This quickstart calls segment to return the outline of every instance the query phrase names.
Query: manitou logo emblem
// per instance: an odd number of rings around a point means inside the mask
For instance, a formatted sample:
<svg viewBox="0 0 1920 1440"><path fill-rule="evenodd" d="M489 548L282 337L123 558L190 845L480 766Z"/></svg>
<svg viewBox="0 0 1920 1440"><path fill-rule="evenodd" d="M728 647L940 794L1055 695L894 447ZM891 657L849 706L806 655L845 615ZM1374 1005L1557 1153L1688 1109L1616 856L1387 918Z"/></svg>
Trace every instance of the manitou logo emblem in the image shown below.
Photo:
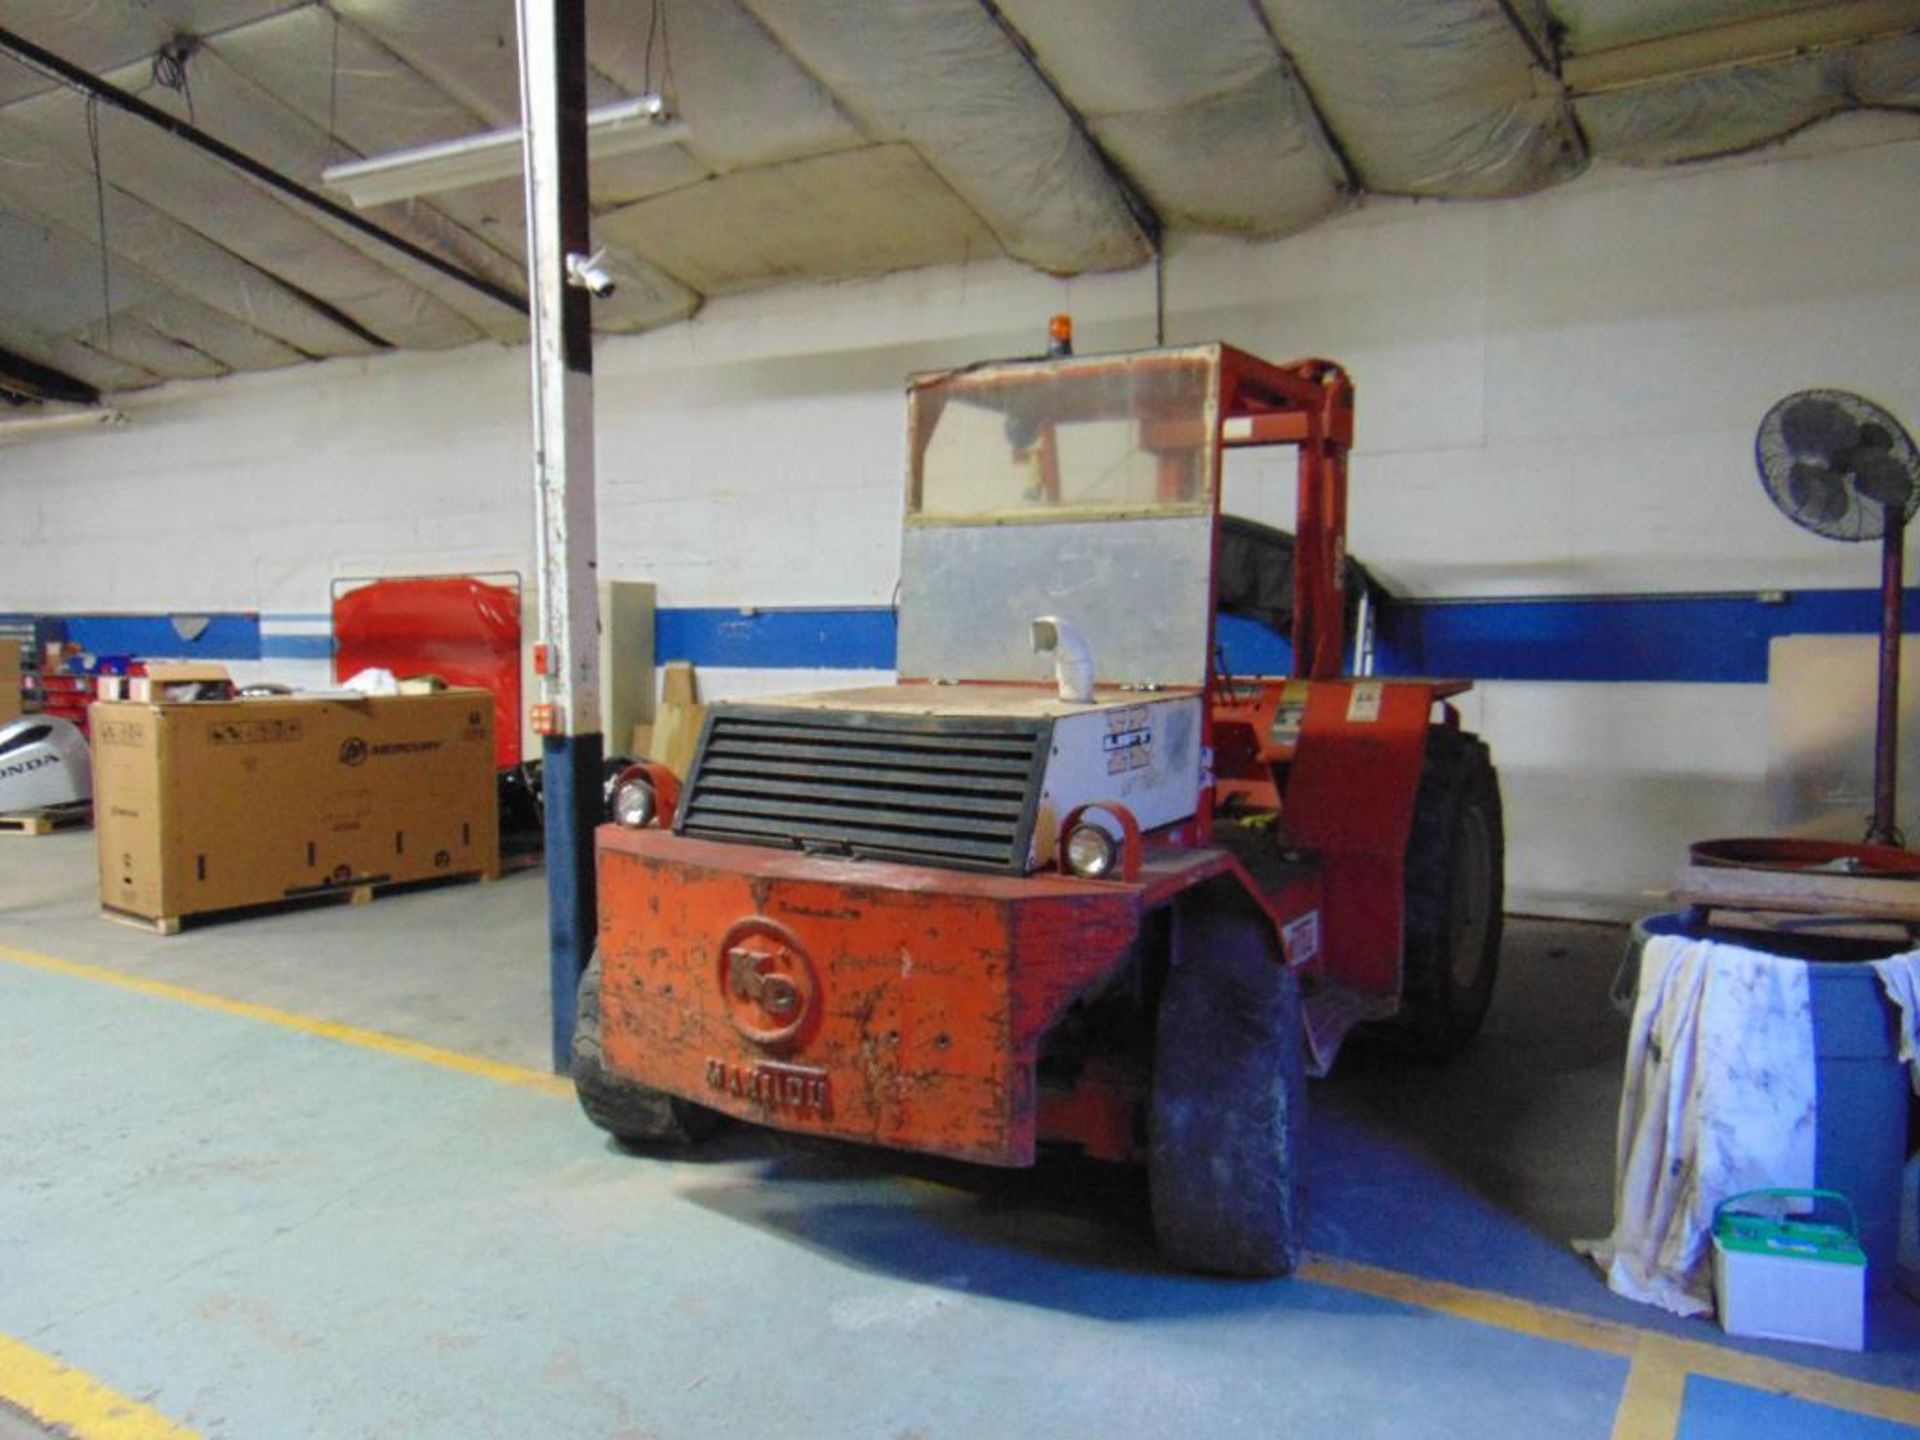
<svg viewBox="0 0 1920 1440"><path fill-rule="evenodd" d="M341 743L338 754L340 762L349 766L357 766L364 763L368 757L368 746L363 738L355 736L347 739Z"/></svg>
<svg viewBox="0 0 1920 1440"><path fill-rule="evenodd" d="M798 1116L811 1115L826 1119L832 1113L828 1072L814 1067L767 1061L737 1065L712 1057L706 1061L706 1082L712 1090L776 1111Z"/></svg>
<svg viewBox="0 0 1920 1440"><path fill-rule="evenodd" d="M734 924L720 944L718 983L726 1010L736 1029L752 1043L770 1049L791 1047L802 1038L815 1014L818 986L810 959L798 939L784 927L764 917L752 917Z"/></svg>

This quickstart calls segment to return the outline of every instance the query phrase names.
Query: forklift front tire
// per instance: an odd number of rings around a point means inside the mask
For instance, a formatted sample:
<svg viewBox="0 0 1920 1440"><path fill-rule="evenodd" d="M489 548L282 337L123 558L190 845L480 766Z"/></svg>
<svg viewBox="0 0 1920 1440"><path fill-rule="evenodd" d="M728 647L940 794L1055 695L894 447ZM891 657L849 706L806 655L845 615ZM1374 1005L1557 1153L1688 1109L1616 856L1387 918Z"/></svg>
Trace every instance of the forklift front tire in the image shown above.
<svg viewBox="0 0 1920 1440"><path fill-rule="evenodd" d="M601 959L596 951L578 985L571 1072L580 1106L590 1121L624 1143L638 1146L693 1145L709 1139L720 1127L723 1117L710 1109L609 1073L604 1067L602 1052Z"/></svg>
<svg viewBox="0 0 1920 1440"><path fill-rule="evenodd" d="M1149 1184L1154 1228L1162 1253L1183 1267L1213 1273L1262 1277L1288 1274L1299 1262L1304 1236L1303 1201L1299 1175L1306 1097L1299 982L1281 963L1272 927L1241 892L1215 883L1181 901L1175 917L1175 949L1158 1008L1149 1125Z"/></svg>

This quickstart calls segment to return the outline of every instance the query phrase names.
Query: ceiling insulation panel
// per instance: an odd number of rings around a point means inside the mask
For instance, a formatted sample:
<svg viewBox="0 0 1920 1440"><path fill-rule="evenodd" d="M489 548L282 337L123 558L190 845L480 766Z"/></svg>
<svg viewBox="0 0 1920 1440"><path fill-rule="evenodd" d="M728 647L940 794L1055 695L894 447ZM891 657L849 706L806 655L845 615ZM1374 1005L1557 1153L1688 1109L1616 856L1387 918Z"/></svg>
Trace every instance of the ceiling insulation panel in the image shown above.
<svg viewBox="0 0 1920 1440"><path fill-rule="evenodd" d="M138 332L124 323L137 314L161 331L218 360L220 369L273 368L303 359L299 352L173 291L139 266L116 261L103 277L99 247L86 235L52 223L37 224L0 213L0 250L9 260L0 270L0 312L43 335L86 335L94 347L171 378L205 373L205 366L191 357L170 368L122 343ZM113 321L111 338L104 322L110 302Z"/></svg>
<svg viewBox="0 0 1920 1440"><path fill-rule="evenodd" d="M519 124L519 67L514 0L438 0L434 3L397 3L393 0L329 0L330 6L348 26L357 27L484 121L479 130ZM587 100L591 107L628 97L613 83L590 69Z"/></svg>
<svg viewBox="0 0 1920 1440"><path fill-rule="evenodd" d="M68 336L48 336L14 320L0 307L0 335L4 335L6 348L85 383L105 393L136 389L160 383L164 377L113 356L101 354Z"/></svg>
<svg viewBox="0 0 1920 1440"><path fill-rule="evenodd" d="M1057 274L1125 267L1150 259L1154 226L1259 236L1308 227L1366 190L1457 199L1522 193L1576 174L1588 157L1638 164L1679 162L1766 143L1827 115L1864 106L1920 108L1920 36L1900 29L1911 0L767 0L587 0L590 105L660 89L691 131L680 144L593 163L590 190L620 289L592 310L599 330L641 330L695 314L703 294L1006 254ZM369 335L417 349L525 337L523 316L144 124L100 106L115 334L101 324L97 200L82 101L18 62L0 56L0 237L12 275L0 281L0 344L108 389L375 348ZM324 166L517 124L519 83L513 0L0 0L0 23L314 187ZM369 219L506 289L523 292L524 191L515 179L379 207ZM186 64L193 100L154 79L152 54L177 34L200 39Z"/></svg>
<svg viewBox="0 0 1920 1440"><path fill-rule="evenodd" d="M219 42L220 57L234 73L243 74L293 116L278 146L257 156L326 194L319 172L329 163L470 136L494 128L487 119L450 96L361 29L321 9L311 8L282 15L234 34ZM367 218L511 290L524 293L525 218L523 182L516 178L371 208ZM599 160L591 166L590 185L596 206L609 208L702 180L709 172L680 146ZM626 267L617 309L596 308L596 320L615 320L617 329L676 320L690 314L698 299L667 276L634 261ZM491 300L421 269L434 293L500 340L518 340L526 334L525 318ZM412 264L342 228L339 237L376 258L414 271ZM263 134L246 116L234 116L235 133ZM337 90L331 60L336 42L339 55ZM327 55L328 65L314 65L315 55Z"/></svg>
<svg viewBox="0 0 1920 1440"><path fill-rule="evenodd" d="M1575 107L1596 156L1626 164L1646 165L1698 159L1742 150L1767 142L1835 112L1846 102L1831 86L1823 60L1817 57L1769 66L1746 67L1580 97Z"/></svg>
<svg viewBox="0 0 1920 1440"><path fill-rule="evenodd" d="M1173 7L1156 0L1113 0L1096 14L1076 0L1002 0L1003 12L1036 52L1037 60L1166 223L1272 236L1305 228L1344 204L1340 169L1306 94L1254 10L1243 0L1195 0Z"/></svg>
<svg viewBox="0 0 1920 1440"><path fill-rule="evenodd" d="M300 184L316 189L331 146L325 131L284 102L275 88L239 70L218 50L210 48L193 57L191 98L164 89L144 98L182 119L190 117L209 133L219 136L245 135L248 155ZM489 334L504 331L514 312L474 291L402 259L395 249L329 220L313 209L260 192L251 180L242 182L282 207L293 206L293 214L323 228L378 266L416 270L421 284L440 301ZM404 238L451 259L469 271L510 289L520 288L519 266L430 208L383 221L384 225ZM141 76L122 70L106 76L110 82L131 90ZM143 126L150 134L177 148L178 142Z"/></svg>
<svg viewBox="0 0 1920 1440"><path fill-rule="evenodd" d="M1175 6L1156 0L1109 0L1094 9L1078 0L999 0L1001 11L1033 48L1046 71L1062 88L1075 108L1088 117L1169 111L1243 88L1273 70L1280 56L1256 13L1244 0L1186 0Z"/></svg>
<svg viewBox="0 0 1920 1440"><path fill-rule="evenodd" d="M150 126L108 107L98 112L103 166L109 182L204 234L218 236L224 244L257 265L337 307L393 344L438 349L472 340L480 333L451 309L320 229L313 221L222 164ZM24 128L75 166L90 170L84 101L63 90L6 107L0 119Z"/></svg>
<svg viewBox="0 0 1920 1440"><path fill-rule="evenodd" d="M137 0L29 0L25 3L0 4L0 23L74 64L98 75L137 61L147 62L155 51L178 35L206 37L311 1L307 0ZM7 57L0 57L0 105L54 88L59 83Z"/></svg>
<svg viewBox="0 0 1920 1440"><path fill-rule="evenodd" d="M993 231L1008 253L1042 270L1065 273L1130 267L1151 256L1151 244L1100 159L1043 81L978 0L920 0L912 5L846 5L834 0L747 0L748 6L780 43L825 84L872 137L911 143Z"/></svg>
<svg viewBox="0 0 1920 1440"><path fill-rule="evenodd" d="M1258 0L1276 36L1290 55L1367 189L1390 194L1474 199L1524 193L1569 177L1585 163L1570 115L1552 76L1539 68L1528 38L1540 28L1517 2L1512 14L1497 0Z"/></svg>
<svg viewBox="0 0 1920 1440"><path fill-rule="evenodd" d="M99 320L79 331L74 338L82 344L135 365L165 379L211 379L230 373L228 367L207 353L175 337L163 334L144 322L135 308L115 313L111 325Z"/></svg>
<svg viewBox="0 0 1920 1440"><path fill-rule="evenodd" d="M1834 68L1839 83L1852 101L1860 105L1920 108L1920 35L1911 34L1850 51L1834 58Z"/></svg>
<svg viewBox="0 0 1920 1440"><path fill-rule="evenodd" d="M629 207L597 221L597 236L652 259L702 293L725 293L784 280L878 273L945 262L987 258L1001 253L994 237L910 146L888 144L735 173Z"/></svg>
<svg viewBox="0 0 1920 1440"><path fill-rule="evenodd" d="M1296 87L1277 68L1234 92L1171 111L1107 117L1095 123L1096 133L1115 160L1138 182L1164 221L1179 226L1262 236L1278 236L1305 229L1348 203L1335 163Z"/></svg>
<svg viewBox="0 0 1920 1440"><path fill-rule="evenodd" d="M365 339L342 327L276 281L216 242L111 186L106 193L107 231L115 266L133 265L179 294L192 298L309 356L361 354L373 348ZM0 115L0 211L60 227L93 243L99 234L97 200L93 177L13 127Z"/></svg>
<svg viewBox="0 0 1920 1440"><path fill-rule="evenodd" d="M1715 27L1760 16L1808 9L1805 0L1549 0L1549 8L1561 27L1563 48L1570 54L1580 54Z"/></svg>
<svg viewBox="0 0 1920 1440"><path fill-rule="evenodd" d="M660 6L664 28L654 33L651 64L647 55L654 5L633 0L587 0L589 46L593 68L631 95L660 90L692 130L691 149L715 171L728 171L864 145L867 141L822 88L736 0L680 0Z"/></svg>
<svg viewBox="0 0 1920 1440"><path fill-rule="evenodd" d="M301 362L305 356L272 338L180 296L162 292L130 308L153 331L180 342L212 358L227 370L244 371L279 368Z"/></svg>
<svg viewBox="0 0 1920 1440"><path fill-rule="evenodd" d="M1867 45L1791 56L1774 62L1701 70L1579 97L1574 104L1596 155L1623 163L1645 165L1681 162L1738 152L1770 143L1831 115L1862 106L1920 109L1920 37L1909 36Z"/></svg>

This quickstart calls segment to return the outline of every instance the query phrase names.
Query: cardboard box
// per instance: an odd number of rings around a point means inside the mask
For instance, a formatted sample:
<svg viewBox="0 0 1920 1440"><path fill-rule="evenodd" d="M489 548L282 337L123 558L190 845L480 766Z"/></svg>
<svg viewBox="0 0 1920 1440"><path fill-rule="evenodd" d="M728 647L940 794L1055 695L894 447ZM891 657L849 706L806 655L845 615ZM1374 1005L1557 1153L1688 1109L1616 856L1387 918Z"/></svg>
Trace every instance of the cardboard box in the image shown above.
<svg viewBox="0 0 1920 1440"><path fill-rule="evenodd" d="M23 710L21 647L19 642L14 640L0 640L0 725L19 717Z"/></svg>
<svg viewBox="0 0 1920 1440"><path fill-rule="evenodd" d="M661 700L656 712L647 758L664 765L680 778L685 779L696 755L705 717L705 706L698 701L697 679L693 665L687 662L670 662L664 669Z"/></svg>
<svg viewBox="0 0 1920 1440"><path fill-rule="evenodd" d="M447 876L499 873L491 695L465 688L429 695L353 699L282 697L170 704L101 701L91 708L101 904L144 918L162 920L337 890Z"/></svg>
<svg viewBox="0 0 1920 1440"><path fill-rule="evenodd" d="M127 688L128 698L133 701L147 703L190 700L203 685L231 685L229 673L223 665L207 662L156 662L148 664L144 675L131 678Z"/></svg>

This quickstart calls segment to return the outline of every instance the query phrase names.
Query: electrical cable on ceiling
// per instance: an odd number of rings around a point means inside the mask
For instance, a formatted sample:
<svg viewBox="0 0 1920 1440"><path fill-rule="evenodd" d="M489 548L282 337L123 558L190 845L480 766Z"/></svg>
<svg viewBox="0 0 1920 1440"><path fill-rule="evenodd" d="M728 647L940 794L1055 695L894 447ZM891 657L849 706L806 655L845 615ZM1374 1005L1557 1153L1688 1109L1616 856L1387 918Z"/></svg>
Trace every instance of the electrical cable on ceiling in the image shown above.
<svg viewBox="0 0 1920 1440"><path fill-rule="evenodd" d="M663 72L660 94L677 103L677 87L673 71L671 42L667 14L668 0L655 0L660 11L661 27L662 66Z"/></svg>
<svg viewBox="0 0 1920 1440"><path fill-rule="evenodd" d="M1166 342L1166 319L1165 296L1166 271L1165 262L1165 243L1155 246L1153 260L1154 278L1155 332L1155 346L1164 346Z"/></svg>
<svg viewBox="0 0 1920 1440"><path fill-rule="evenodd" d="M660 19L660 0L651 0L644 58L643 90L650 93L654 91L653 66L653 52Z"/></svg>
<svg viewBox="0 0 1920 1440"><path fill-rule="evenodd" d="M103 322L108 345L113 343L113 313L110 284L110 254L108 243L104 177L102 163L97 97L88 96L85 108L86 127L96 193L98 240L100 256Z"/></svg>
<svg viewBox="0 0 1920 1440"><path fill-rule="evenodd" d="M645 94L658 94L671 104L677 97L672 65L671 44L666 13L667 0L651 0L643 67L643 89ZM660 44L662 56L662 76L660 86L655 86L653 57L656 36Z"/></svg>
<svg viewBox="0 0 1920 1440"><path fill-rule="evenodd" d="M338 14L328 5L327 12L332 22L330 53L329 82L327 121L327 149L325 159L330 162L339 146L337 130L337 109L339 70L339 51L341 24Z"/></svg>
<svg viewBox="0 0 1920 1440"><path fill-rule="evenodd" d="M154 83L181 94L187 106L189 123L197 124L197 120L188 72L188 62L198 43L188 37L177 36L174 41L156 51L152 61L151 73Z"/></svg>

